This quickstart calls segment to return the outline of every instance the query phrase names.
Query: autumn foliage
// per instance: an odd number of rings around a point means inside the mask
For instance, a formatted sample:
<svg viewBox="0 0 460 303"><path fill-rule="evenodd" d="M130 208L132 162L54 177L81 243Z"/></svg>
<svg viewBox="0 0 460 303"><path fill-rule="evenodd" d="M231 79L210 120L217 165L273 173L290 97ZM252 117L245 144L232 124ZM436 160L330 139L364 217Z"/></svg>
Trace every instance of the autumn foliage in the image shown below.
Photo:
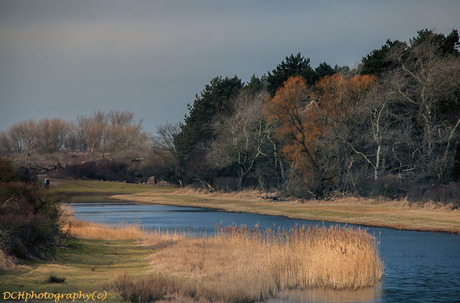
<svg viewBox="0 0 460 303"><path fill-rule="evenodd" d="M348 119L353 116L355 110L367 92L376 86L376 76L359 75L347 80L340 73L329 76L325 76L312 88L308 88L301 77L290 77L276 93L274 97L266 99L265 105L268 121L277 125L275 133L283 143L283 154L290 164L292 169L291 174L300 178L300 182L306 184L314 195L321 195L335 184L340 176L336 159L340 158L339 149L334 148L336 128L345 126Z"/></svg>

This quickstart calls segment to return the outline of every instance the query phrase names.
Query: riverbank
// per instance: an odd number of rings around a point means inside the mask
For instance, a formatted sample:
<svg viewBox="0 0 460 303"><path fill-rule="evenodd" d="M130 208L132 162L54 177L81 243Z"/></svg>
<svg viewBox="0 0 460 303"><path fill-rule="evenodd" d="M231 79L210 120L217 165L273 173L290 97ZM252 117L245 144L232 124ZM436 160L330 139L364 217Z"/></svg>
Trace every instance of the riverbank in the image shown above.
<svg viewBox="0 0 460 303"><path fill-rule="evenodd" d="M117 276L125 273L138 278L146 275L149 269L147 258L152 252L151 248L140 245L136 240L116 240L84 239L80 238L72 243L58 248L55 258L50 261L28 261L10 270L0 273L1 302L23 302L24 300L13 299L21 292L38 294L52 293L72 296L76 294L89 295L95 294L106 298L104 300L94 300L102 302L120 302L120 296L115 292L108 290L105 286L112 282ZM59 300L59 302L89 302L82 296L76 296L74 301L73 298ZM53 299L49 300L31 300L26 302L57 302Z"/></svg>
<svg viewBox="0 0 460 303"><path fill-rule="evenodd" d="M417 204L404 201L388 201L350 197L342 198L330 201L321 201L314 200L301 202L296 200L284 201L280 202L264 198L256 192L248 192L224 194L220 193L207 193L198 191L178 189L159 190L155 188L149 191L132 194L121 194L110 196L114 199L139 203L147 203L167 205L212 208L225 211L236 212L254 213L268 215L284 216L289 218L363 225L368 226L383 227L403 230L426 231L460 234L460 211L449 206L433 204Z"/></svg>
<svg viewBox="0 0 460 303"><path fill-rule="evenodd" d="M313 227L307 228L294 226L282 232L266 229L231 226L222 226L214 235L207 237L200 237L159 230L143 230L140 225L125 225L111 226L81 221L72 218L72 234L77 237L86 239L137 240L140 245L151 249L149 260L150 272L142 277L133 277L127 273L119 276L104 288L134 302L148 302L161 300L179 302L257 302L275 298L293 289L306 290L317 288L345 291L353 291L372 288L380 282L383 271L383 264L379 256L377 239L364 230L348 227Z"/></svg>
<svg viewBox="0 0 460 303"><path fill-rule="evenodd" d="M52 180L52 184L58 189L69 193L73 202L105 202L117 200L129 201L137 203L147 203L179 206L202 207L234 212L241 212L283 216L295 219L300 219L364 225L363 226L385 227L402 230L427 231L460 234L460 210L454 209L450 206L430 203L424 204L410 203L406 201L388 201L376 199L349 197L328 201L320 200L300 201L296 200L280 201L269 199L264 199L264 194L256 191L248 191L229 193L210 193L188 189L180 189L170 186L153 186L138 184L129 184L117 182L88 181L78 180Z"/></svg>
<svg viewBox="0 0 460 303"><path fill-rule="evenodd" d="M332 226L328 228L324 227L308 228L293 227L280 233L275 231L233 226L223 227L212 237L197 237L157 230L153 231L145 230L139 225L119 225L113 226L76 220L69 208L65 208L64 217L68 224L62 228L67 230L70 225L71 234L77 239L59 248L54 261L35 261L1 274L0 285L5 302L14 302L19 294L34 295L62 295L75 302L85 302L87 294L96 294L98 300L112 302L149 302L153 301L170 302L255 302L289 294L292 289L304 290L319 289L351 291L372 289L382 278L383 264L379 256L377 240L365 230Z"/></svg>

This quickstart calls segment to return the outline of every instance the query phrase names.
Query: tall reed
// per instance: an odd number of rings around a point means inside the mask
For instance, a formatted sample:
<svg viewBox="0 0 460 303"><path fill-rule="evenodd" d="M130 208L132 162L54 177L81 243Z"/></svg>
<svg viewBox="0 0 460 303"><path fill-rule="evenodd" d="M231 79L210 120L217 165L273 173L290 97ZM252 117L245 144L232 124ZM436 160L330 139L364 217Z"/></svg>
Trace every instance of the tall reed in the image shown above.
<svg viewBox="0 0 460 303"><path fill-rule="evenodd" d="M347 227L293 227L288 230L262 230L257 226L251 229L245 226L239 227L234 225L229 227L220 227L214 236L206 238L189 238L178 242L152 255L150 260L154 275L165 275L188 281L189 293L193 293L196 298L212 301L229 301L236 302L261 300L276 296L279 292L292 289L322 288L354 290L375 285L382 278L383 266L378 254L378 244L375 238L364 230Z"/></svg>
<svg viewBox="0 0 460 303"><path fill-rule="evenodd" d="M71 233L78 238L122 240L141 240L143 244L156 249L149 259L152 269L150 276L134 281L125 275L120 277L112 286L125 298L129 298L137 302L147 302L151 299L177 299L182 301L239 302L251 302L268 299L288 290L316 288L354 290L373 286L381 279L383 272L383 265L378 252L378 243L375 237L359 228L333 226L329 227L313 227L295 226L287 230L260 229L257 225L252 228L245 226L217 226L214 234L208 237L193 237L178 233L158 230L154 231L143 230L139 225L125 225L113 226L79 221L71 218Z"/></svg>

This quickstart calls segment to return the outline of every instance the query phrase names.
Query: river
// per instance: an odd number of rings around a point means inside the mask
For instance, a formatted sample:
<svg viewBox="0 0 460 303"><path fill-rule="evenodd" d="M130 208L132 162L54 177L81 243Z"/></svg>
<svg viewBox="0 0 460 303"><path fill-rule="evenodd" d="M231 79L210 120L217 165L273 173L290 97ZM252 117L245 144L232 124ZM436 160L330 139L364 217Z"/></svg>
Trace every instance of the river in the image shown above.
<svg viewBox="0 0 460 303"><path fill-rule="evenodd" d="M364 302L368 303L389 302L444 302L449 303L460 302L460 235L426 232L404 231L385 228L368 227L368 232L375 235L380 242L380 255L384 262L385 270L382 282L374 288L353 292L346 292L315 290L288 293L285 298L276 299L270 302ZM261 228L288 228L296 224L301 225L324 225L328 226L334 223L290 219L285 217L261 215L244 213L233 213L200 208L136 204L113 202L115 203L76 203L72 204L77 219L95 222L103 222L111 224L126 223L138 223L143 227L148 229L177 230L202 235L214 231L215 225L221 222L225 225L235 224L253 226L258 223Z"/></svg>

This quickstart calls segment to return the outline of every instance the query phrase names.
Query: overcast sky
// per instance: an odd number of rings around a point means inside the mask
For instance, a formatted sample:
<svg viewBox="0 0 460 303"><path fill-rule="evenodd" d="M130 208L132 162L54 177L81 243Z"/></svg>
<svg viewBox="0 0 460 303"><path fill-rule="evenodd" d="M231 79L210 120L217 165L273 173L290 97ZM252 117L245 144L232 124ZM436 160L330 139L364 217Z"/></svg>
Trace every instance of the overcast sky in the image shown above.
<svg viewBox="0 0 460 303"><path fill-rule="evenodd" d="M59 117L71 122L79 115L87 115L96 110L130 110L138 121L142 118L145 131L154 131L157 125L167 122L180 122L187 112L187 103L193 103L195 96L216 76L231 77L236 75L246 82L254 74L259 77L274 69L287 55L300 53L310 59L312 68L325 61L332 66L336 64L354 66L373 49L379 48L389 39L407 40L416 35L418 30L426 28L447 34L453 29L460 29L460 1L389 0L381 1L306 1L236 0L228 1L122 0L0 0L0 130L5 130L14 123L31 118L35 119Z"/></svg>

